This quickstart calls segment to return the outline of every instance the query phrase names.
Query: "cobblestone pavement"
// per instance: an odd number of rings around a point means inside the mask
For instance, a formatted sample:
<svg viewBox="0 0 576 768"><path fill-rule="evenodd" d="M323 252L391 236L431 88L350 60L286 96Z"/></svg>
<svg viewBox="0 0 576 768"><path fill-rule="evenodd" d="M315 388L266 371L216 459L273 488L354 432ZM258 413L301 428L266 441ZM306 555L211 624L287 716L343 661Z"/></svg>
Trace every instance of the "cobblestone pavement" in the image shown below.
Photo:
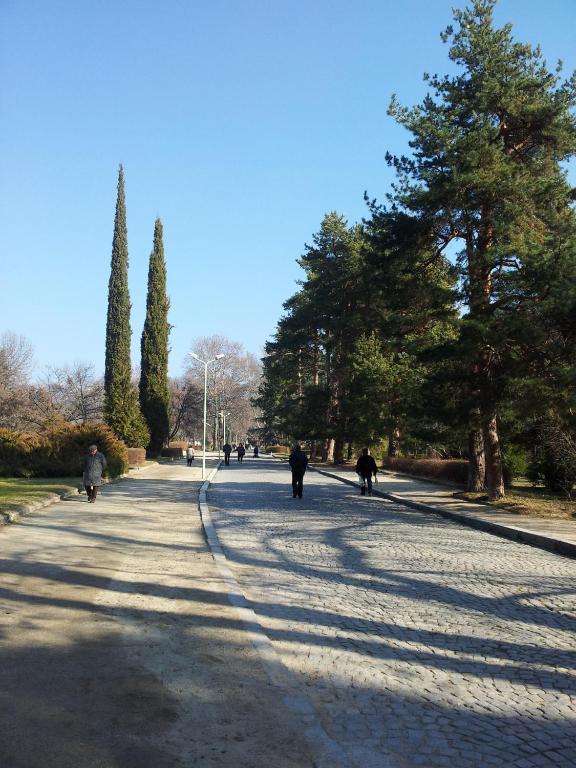
<svg viewBox="0 0 576 768"><path fill-rule="evenodd" d="M313 472L306 473L304 499L292 499L287 466L263 458L220 469L208 496L214 524L231 567L284 663L296 676L329 735L344 749L350 768L412 768L416 766L462 768L534 768L576 766L576 563L572 560L489 535L379 499L361 497L355 489Z"/></svg>

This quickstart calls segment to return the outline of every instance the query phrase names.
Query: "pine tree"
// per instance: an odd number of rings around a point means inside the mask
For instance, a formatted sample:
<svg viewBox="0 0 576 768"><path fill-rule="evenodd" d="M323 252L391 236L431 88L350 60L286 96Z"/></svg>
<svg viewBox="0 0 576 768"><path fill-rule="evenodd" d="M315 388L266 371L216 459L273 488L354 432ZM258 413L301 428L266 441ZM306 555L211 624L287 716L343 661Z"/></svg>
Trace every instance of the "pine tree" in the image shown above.
<svg viewBox="0 0 576 768"><path fill-rule="evenodd" d="M169 435L168 343L170 328L168 321L169 302L166 291L166 271L163 241L163 230L161 220L156 218L154 233L153 250L150 256L148 277L147 310L141 341L141 374L139 391L141 409L149 428L150 434L149 453L153 456L158 455Z"/></svg>
<svg viewBox="0 0 576 768"><path fill-rule="evenodd" d="M130 350L131 331L130 324L130 313L131 307L128 286L128 257L127 232L123 167L120 165L119 169L116 207L109 286L106 337L105 382L105 403L104 414L106 422L127 445L141 447L148 443L149 437L147 428L139 408L137 393L132 381Z"/></svg>
<svg viewBox="0 0 576 768"><path fill-rule="evenodd" d="M463 71L454 77L429 77L434 94L428 95L420 106L406 110L393 101L390 111L412 134L413 159L389 158L400 174L395 196L398 204L429 223L440 253L451 241L460 241L463 297L467 305L462 337L462 353L470 374L470 430L482 435L486 459L486 477L490 497L496 499L504 494L501 451L498 428L498 411L515 342L509 338L510 320L523 302L535 300L521 289L525 271L538 272L552 256L550 246L559 216L570 206L570 190L560 164L574 153L576 146L575 120L570 111L575 102L575 81L560 84L558 76L549 72L539 50L513 41L509 24L498 30L493 26L493 10L496 0L473 0L467 9L454 12L458 29L447 28L443 40L451 43L449 56Z"/></svg>

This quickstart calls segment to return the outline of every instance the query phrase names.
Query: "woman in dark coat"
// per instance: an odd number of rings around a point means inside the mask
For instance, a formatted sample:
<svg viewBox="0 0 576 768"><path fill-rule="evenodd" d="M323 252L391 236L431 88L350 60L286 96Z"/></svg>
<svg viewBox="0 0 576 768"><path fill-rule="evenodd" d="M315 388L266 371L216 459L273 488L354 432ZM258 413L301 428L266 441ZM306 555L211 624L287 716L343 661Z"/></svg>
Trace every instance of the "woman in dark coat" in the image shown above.
<svg viewBox="0 0 576 768"><path fill-rule="evenodd" d="M85 458L83 470L83 483L86 490L89 502L94 503L97 495L98 489L103 483L103 473L107 465L106 457L98 451L97 445L91 445Z"/></svg>

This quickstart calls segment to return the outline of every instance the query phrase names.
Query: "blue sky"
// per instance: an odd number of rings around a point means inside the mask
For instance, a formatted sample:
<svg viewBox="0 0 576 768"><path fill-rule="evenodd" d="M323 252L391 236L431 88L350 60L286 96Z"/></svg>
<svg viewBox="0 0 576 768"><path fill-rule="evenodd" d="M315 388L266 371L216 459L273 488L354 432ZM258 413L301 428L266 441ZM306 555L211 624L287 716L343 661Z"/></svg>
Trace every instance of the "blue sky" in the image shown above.
<svg viewBox="0 0 576 768"><path fill-rule="evenodd" d="M386 151L405 152L407 136L385 113L393 92L406 106L418 102L425 93L422 72L448 72L447 48L438 35L451 20L452 0L163 0L0 0L0 209L1 287L0 331L11 330L26 336L34 346L38 374L44 366L91 361L99 374L103 369L106 308L118 164L125 165L132 306L133 362L137 364L145 307L147 273L155 216L163 220L172 323L170 373L178 376L194 337L222 334L259 356L301 274L296 261L327 211L336 210L353 222L365 215L363 192L383 199L393 178L383 159ZM512 21L516 39L540 45L551 67L561 58L567 74L576 68L576 0L499 0L497 22Z"/></svg>

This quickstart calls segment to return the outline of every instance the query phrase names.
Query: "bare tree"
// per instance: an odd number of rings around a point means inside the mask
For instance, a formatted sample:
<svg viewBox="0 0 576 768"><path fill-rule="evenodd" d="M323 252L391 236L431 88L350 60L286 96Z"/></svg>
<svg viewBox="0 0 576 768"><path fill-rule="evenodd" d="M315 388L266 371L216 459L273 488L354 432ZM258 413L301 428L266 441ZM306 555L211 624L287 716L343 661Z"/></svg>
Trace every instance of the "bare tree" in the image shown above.
<svg viewBox="0 0 576 768"><path fill-rule="evenodd" d="M203 361L214 360L218 354L224 357L212 363L208 369L207 392L207 418L212 438L213 447L217 444L219 427L219 413L227 413L227 426L238 441L244 439L256 422L257 412L251 401L256 396L261 376L261 367L259 361L251 354L245 351L241 344L220 336L215 336L196 338L190 347ZM203 393L204 385L204 368L190 359L187 363L186 378L196 384Z"/></svg>
<svg viewBox="0 0 576 768"><path fill-rule="evenodd" d="M104 394L104 386L103 379L95 376L94 367L91 363L75 362L71 366L49 369L46 378L46 385L65 420L71 422L82 423L93 420L101 420L103 414Z"/></svg>
<svg viewBox="0 0 576 768"><path fill-rule="evenodd" d="M203 391L198 387L196 383L186 378L179 379L169 379L170 406L169 410L170 428L169 440L173 440L179 437L183 439L192 440L197 438L202 432Z"/></svg>
<svg viewBox="0 0 576 768"><path fill-rule="evenodd" d="M10 331L3 333L0 337L0 426L11 428L19 428L23 410L25 410L28 397L28 383L33 363L33 349L29 341L23 336Z"/></svg>

